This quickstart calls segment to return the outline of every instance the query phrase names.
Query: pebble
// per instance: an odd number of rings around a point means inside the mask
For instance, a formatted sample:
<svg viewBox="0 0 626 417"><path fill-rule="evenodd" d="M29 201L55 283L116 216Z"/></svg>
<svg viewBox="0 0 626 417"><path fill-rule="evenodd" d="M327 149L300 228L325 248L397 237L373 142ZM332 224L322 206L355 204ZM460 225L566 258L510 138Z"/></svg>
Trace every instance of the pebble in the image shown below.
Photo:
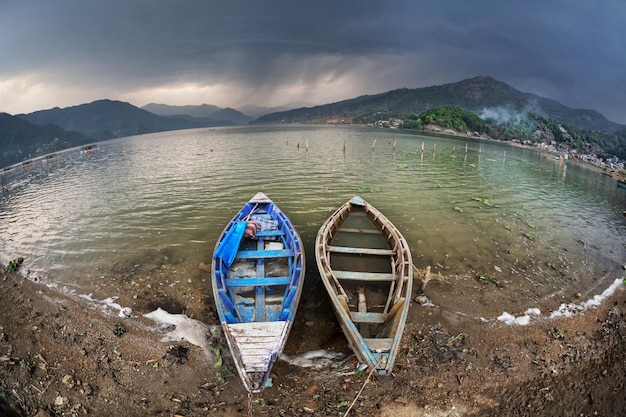
<svg viewBox="0 0 626 417"><path fill-rule="evenodd" d="M74 378L70 375L64 375L62 379L62 383L70 389L74 387L76 383L75 382Z"/></svg>
<svg viewBox="0 0 626 417"><path fill-rule="evenodd" d="M415 298L415 302L419 303L420 305L424 305L428 303L429 301L428 297L427 297L423 295L420 295Z"/></svg>
<svg viewBox="0 0 626 417"><path fill-rule="evenodd" d="M92 395L93 391L92 387L87 383L85 382L82 383L82 388L80 389L80 393L88 397Z"/></svg>
<svg viewBox="0 0 626 417"><path fill-rule="evenodd" d="M68 401L67 397L63 397L59 395L55 398L54 405L57 406L61 407L65 405Z"/></svg>

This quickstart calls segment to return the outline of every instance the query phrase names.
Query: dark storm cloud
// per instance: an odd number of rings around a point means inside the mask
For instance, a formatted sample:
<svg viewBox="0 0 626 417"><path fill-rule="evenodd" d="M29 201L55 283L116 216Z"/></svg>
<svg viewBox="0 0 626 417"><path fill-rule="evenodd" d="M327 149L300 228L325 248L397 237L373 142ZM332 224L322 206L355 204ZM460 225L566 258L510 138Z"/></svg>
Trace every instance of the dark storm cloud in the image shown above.
<svg viewBox="0 0 626 417"><path fill-rule="evenodd" d="M0 80L35 72L46 82L79 86L86 90L98 86L117 93L185 83L200 85L229 85L235 98L261 101L290 86L301 86L301 94L331 101L403 87L417 87L456 81L478 75L490 75L517 88L553 98L569 106L597 109L612 119L626 123L626 25L626 2L619 0L581 1L462 1L442 0L435 2L397 1L378 2L368 1L303 2L297 1L169 1L161 0L92 2L93 1L11 1L0 4L0 55Z"/></svg>

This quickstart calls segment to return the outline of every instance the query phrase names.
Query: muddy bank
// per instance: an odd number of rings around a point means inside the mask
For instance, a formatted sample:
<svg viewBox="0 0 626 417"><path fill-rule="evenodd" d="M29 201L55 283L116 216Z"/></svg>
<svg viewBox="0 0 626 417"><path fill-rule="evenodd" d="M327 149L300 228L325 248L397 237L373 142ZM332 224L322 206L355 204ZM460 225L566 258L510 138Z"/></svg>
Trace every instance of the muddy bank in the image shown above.
<svg viewBox="0 0 626 417"><path fill-rule="evenodd" d="M120 317L117 309L75 297L30 281L17 274L2 273L0 283L0 396L24 416L124 415L129 416L244 416L249 414L278 416L343 415L356 397L351 416L621 416L626 409L626 297L622 288L600 306L570 318L539 321L527 326L508 326L498 322L484 323L450 316L444 311L412 304L403 342L392 376L367 378L367 372L359 372L354 357L344 356L332 364L318 361L320 368L294 366L280 359L274 368L273 387L248 398L221 344L219 333L210 333L217 323L211 311L210 296L194 309L202 309L210 353L183 340L162 341L164 332L137 307L135 318ZM300 313L295 325L337 333L333 337L342 338L330 310L328 318L311 323ZM297 350L288 343L285 351L289 354Z"/></svg>

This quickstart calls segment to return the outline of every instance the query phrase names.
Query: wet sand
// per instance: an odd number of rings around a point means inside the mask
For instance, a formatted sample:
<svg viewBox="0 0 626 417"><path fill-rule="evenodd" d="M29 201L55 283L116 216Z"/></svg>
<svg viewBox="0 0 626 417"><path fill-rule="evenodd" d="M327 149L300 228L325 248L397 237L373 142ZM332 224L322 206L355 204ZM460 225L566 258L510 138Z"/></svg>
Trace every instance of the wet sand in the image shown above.
<svg viewBox="0 0 626 417"><path fill-rule="evenodd" d="M1 274L0 286L0 396L24 416L117 415L136 416L266 415L291 416L343 415L356 398L350 416L620 416L626 409L626 296L623 286L601 305L569 318L537 320L526 326L512 326L497 322L469 321L440 309L412 304L408 323L392 377L367 377L367 372L355 371L358 365L345 347L331 311L307 321L306 306L297 315L295 327L325 334L343 348L336 355L344 359L327 362L318 359L319 368L299 367L280 359L273 369L273 386L249 398L231 365L218 331L211 333L217 323L209 298L200 301L204 311L196 316L207 326L206 336L210 352L183 340L162 341L165 331L143 315L150 311L135 310L135 318L120 318L118 310L26 280L20 274ZM302 352L307 346L295 338L293 343L288 342L285 353ZM185 304L185 300L169 300L172 306Z"/></svg>

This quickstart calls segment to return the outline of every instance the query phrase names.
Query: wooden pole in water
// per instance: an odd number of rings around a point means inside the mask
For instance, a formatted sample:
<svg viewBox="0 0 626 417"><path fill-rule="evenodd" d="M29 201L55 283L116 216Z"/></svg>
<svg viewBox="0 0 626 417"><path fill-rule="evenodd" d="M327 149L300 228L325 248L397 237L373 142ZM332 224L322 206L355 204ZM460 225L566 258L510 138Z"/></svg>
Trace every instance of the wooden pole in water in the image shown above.
<svg viewBox="0 0 626 417"><path fill-rule="evenodd" d="M397 138L395 141L394 139L393 150L395 153L397 142Z"/></svg>
<svg viewBox="0 0 626 417"><path fill-rule="evenodd" d="M425 145L423 141L422 143L421 150L422 154L424 151Z"/></svg>
<svg viewBox="0 0 626 417"><path fill-rule="evenodd" d="M468 144L466 141L465 150L466 155L468 151Z"/></svg>
<svg viewBox="0 0 626 417"><path fill-rule="evenodd" d="M374 150L376 143L376 139L374 139L372 146L372 148L370 149Z"/></svg>

